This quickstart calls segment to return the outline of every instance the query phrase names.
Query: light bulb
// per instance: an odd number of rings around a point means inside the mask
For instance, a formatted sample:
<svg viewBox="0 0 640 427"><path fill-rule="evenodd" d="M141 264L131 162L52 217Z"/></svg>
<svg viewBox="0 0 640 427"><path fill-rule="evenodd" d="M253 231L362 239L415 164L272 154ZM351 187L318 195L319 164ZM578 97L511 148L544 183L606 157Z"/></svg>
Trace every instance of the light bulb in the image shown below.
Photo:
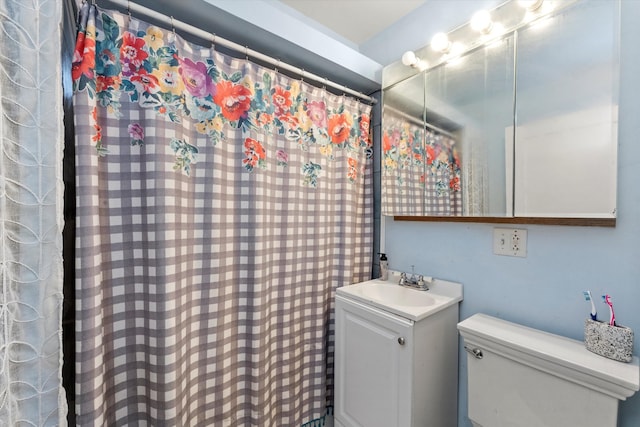
<svg viewBox="0 0 640 427"><path fill-rule="evenodd" d="M439 32L432 37L430 45L433 50L438 52L445 53L449 52L451 48L451 43L448 38L447 34L443 32Z"/></svg>
<svg viewBox="0 0 640 427"><path fill-rule="evenodd" d="M417 57L413 51L406 51L402 56L402 62L405 66L409 66L417 69L421 71L427 68L428 64L423 60Z"/></svg>
<svg viewBox="0 0 640 427"><path fill-rule="evenodd" d="M534 11L540 8L544 2L544 0L519 0L518 2L521 7L525 8L530 11Z"/></svg>
<svg viewBox="0 0 640 427"><path fill-rule="evenodd" d="M488 34L491 30L493 26L493 24L490 13L486 10L480 10L473 15L470 22L470 25L473 30L480 32L484 34Z"/></svg>
<svg viewBox="0 0 640 427"><path fill-rule="evenodd" d="M414 66L418 61L418 59L413 51L406 51L402 56L402 63L406 66Z"/></svg>

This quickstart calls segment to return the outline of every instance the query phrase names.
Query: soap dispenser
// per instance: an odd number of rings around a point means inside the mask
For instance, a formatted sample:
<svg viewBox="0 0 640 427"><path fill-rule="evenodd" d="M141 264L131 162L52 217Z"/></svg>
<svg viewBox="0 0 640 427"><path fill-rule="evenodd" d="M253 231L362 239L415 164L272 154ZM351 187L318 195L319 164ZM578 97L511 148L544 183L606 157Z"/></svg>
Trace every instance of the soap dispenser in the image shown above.
<svg viewBox="0 0 640 427"><path fill-rule="evenodd" d="M380 267L381 275L380 279L385 281L388 280L388 262L387 257L385 253L380 253Z"/></svg>

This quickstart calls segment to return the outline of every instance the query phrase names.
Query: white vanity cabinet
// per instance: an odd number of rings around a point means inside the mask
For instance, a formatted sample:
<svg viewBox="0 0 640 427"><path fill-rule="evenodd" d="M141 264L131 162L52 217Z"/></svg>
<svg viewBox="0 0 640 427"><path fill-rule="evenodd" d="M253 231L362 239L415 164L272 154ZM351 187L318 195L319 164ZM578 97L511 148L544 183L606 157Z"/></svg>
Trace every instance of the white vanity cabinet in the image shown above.
<svg viewBox="0 0 640 427"><path fill-rule="evenodd" d="M343 292L336 295L335 372L335 400L334 415L336 427L457 427L458 339L456 327L458 320L458 300L418 320L413 320L353 298Z"/></svg>

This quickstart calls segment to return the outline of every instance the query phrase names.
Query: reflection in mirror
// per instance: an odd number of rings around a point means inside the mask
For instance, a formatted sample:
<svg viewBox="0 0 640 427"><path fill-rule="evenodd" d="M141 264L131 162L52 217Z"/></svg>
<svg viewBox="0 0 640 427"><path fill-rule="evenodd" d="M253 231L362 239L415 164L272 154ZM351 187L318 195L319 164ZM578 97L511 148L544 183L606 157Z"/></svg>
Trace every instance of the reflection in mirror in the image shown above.
<svg viewBox="0 0 640 427"><path fill-rule="evenodd" d="M566 11L518 31L518 57L515 147L514 192L506 195L515 194L514 216L597 217L615 217L617 148L617 77L618 71L617 2L613 1L580 2ZM512 129L507 129L506 137L513 136ZM508 146L507 151L513 154L513 147Z"/></svg>

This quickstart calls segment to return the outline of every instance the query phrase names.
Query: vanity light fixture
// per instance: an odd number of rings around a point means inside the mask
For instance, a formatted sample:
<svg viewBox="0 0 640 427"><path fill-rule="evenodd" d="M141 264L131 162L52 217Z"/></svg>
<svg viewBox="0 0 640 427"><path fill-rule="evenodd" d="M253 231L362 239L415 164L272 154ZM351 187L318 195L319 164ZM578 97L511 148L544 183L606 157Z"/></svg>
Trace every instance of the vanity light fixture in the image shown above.
<svg viewBox="0 0 640 427"><path fill-rule="evenodd" d="M452 49L452 44L449 39L446 33L442 32L438 32L432 37L430 45L433 50L437 52L444 53L448 53Z"/></svg>
<svg viewBox="0 0 640 427"><path fill-rule="evenodd" d="M541 8L541 7L544 2L544 0L518 0L518 4L524 8L531 12L536 11Z"/></svg>
<svg viewBox="0 0 640 427"><path fill-rule="evenodd" d="M483 34L489 34L493 27L493 22L490 15L489 11L485 10L480 10L475 13L472 17L470 23L470 27L474 30Z"/></svg>
<svg viewBox="0 0 640 427"><path fill-rule="evenodd" d="M402 56L402 62L405 66L409 66L417 69L421 71L427 68L428 64L423 60L417 57L413 51L406 51Z"/></svg>

